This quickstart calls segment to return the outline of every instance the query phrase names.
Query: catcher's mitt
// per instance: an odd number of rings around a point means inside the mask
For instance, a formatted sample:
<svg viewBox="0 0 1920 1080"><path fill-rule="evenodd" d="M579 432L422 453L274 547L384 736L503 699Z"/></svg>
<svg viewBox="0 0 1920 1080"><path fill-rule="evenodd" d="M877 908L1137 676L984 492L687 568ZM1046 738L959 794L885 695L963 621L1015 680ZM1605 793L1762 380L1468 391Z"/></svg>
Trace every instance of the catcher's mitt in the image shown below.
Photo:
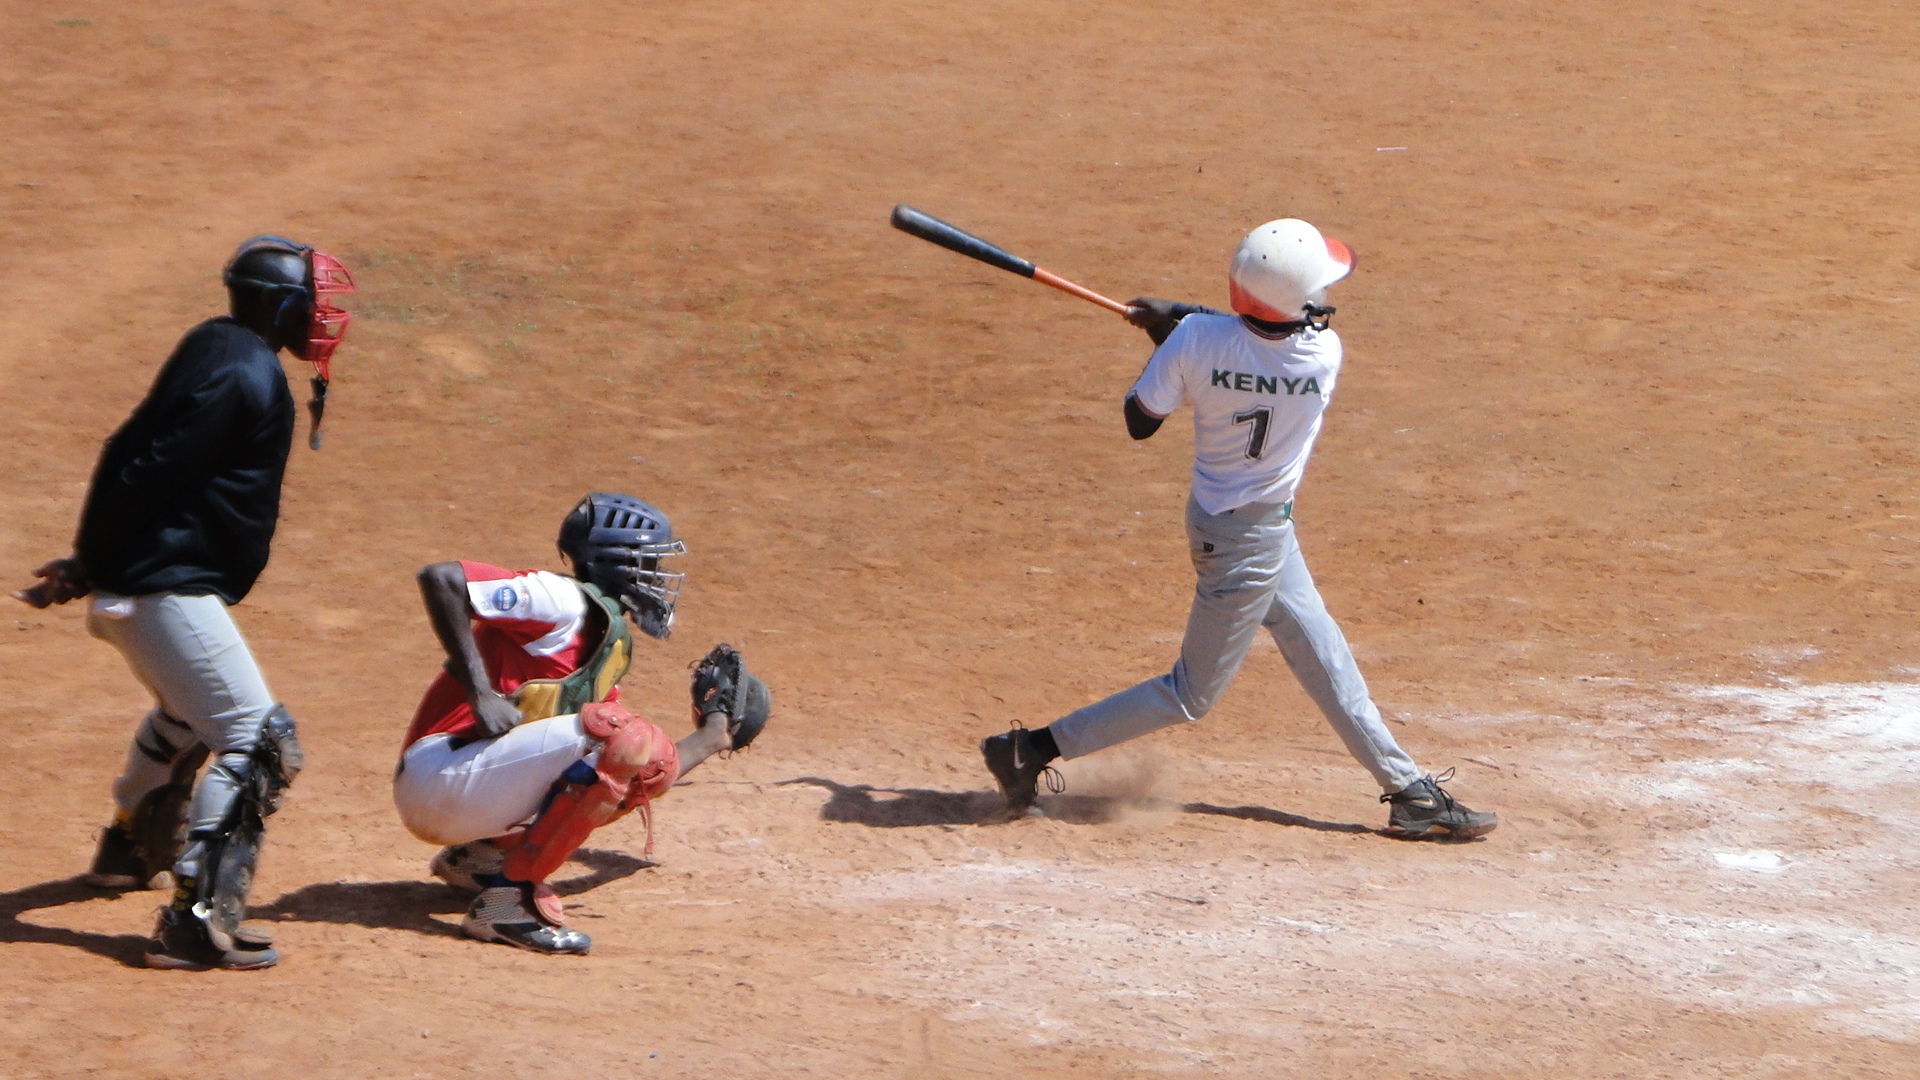
<svg viewBox="0 0 1920 1080"><path fill-rule="evenodd" d="M730 750L741 750L748 746L764 728L771 711L770 693L765 683L746 669L740 653L729 644L721 643L693 664L692 699L697 723L713 712L724 712L729 718Z"/></svg>

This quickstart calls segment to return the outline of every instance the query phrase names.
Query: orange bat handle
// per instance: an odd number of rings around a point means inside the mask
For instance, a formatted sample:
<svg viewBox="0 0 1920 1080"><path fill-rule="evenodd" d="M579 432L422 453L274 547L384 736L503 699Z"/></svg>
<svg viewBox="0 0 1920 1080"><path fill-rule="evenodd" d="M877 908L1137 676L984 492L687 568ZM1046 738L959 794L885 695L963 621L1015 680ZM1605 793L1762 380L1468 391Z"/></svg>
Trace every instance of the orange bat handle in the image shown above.
<svg viewBox="0 0 1920 1080"><path fill-rule="evenodd" d="M1129 310L1127 305L1086 288L1042 268L1036 266L1031 274L1034 280L1050 286L1123 315Z"/></svg>

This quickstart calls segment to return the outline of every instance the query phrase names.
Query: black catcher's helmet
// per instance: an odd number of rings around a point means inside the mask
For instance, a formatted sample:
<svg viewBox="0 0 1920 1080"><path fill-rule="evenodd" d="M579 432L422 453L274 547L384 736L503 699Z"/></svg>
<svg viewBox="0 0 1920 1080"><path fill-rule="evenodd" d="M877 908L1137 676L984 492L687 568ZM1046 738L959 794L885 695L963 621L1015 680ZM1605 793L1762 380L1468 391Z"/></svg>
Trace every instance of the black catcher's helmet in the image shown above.
<svg viewBox="0 0 1920 1080"><path fill-rule="evenodd" d="M235 317L265 335L270 335L275 348L284 348L315 365L321 379L330 379L330 361L352 316L334 303L339 296L356 290L349 274L338 260L307 245L279 236L265 234L250 238L238 247L222 272Z"/></svg>
<svg viewBox="0 0 1920 1080"><path fill-rule="evenodd" d="M642 631L655 638L668 637L684 573L662 570L662 560L685 553L684 543L673 536L671 525L662 511L630 495L596 492L588 494L564 519L558 537L558 550L573 563L575 575L619 601Z"/></svg>

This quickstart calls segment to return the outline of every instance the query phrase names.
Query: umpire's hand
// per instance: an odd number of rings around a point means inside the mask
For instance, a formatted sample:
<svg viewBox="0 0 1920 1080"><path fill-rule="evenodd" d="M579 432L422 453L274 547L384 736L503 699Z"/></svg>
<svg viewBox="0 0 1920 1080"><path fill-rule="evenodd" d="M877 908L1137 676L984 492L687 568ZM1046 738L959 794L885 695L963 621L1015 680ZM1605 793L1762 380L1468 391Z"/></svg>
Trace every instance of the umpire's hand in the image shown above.
<svg viewBox="0 0 1920 1080"><path fill-rule="evenodd" d="M13 597L38 609L65 603L87 595L91 590L85 571L76 558L54 559L36 569L33 575L43 580L35 584L12 592Z"/></svg>

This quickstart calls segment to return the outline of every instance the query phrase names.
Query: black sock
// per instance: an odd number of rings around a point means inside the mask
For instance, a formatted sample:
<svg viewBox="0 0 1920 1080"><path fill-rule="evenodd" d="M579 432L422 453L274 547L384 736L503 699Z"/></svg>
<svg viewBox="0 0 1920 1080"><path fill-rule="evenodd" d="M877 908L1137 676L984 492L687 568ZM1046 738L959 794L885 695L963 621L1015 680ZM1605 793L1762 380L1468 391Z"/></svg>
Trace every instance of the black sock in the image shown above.
<svg viewBox="0 0 1920 1080"><path fill-rule="evenodd" d="M1037 755L1042 765L1060 757L1060 751L1049 726L1029 732L1029 746Z"/></svg>

